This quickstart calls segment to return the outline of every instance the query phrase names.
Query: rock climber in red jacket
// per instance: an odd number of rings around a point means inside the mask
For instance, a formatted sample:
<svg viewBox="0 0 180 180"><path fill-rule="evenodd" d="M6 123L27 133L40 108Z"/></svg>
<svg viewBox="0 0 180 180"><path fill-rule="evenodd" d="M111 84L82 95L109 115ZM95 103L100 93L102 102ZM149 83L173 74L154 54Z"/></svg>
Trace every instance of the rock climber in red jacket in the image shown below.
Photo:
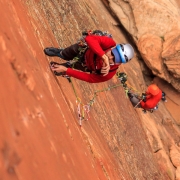
<svg viewBox="0 0 180 180"><path fill-rule="evenodd" d="M160 100L162 99L162 95L163 93L156 84L152 84L150 85L149 85L147 89L145 94L143 94L144 98L140 99L131 93L128 94L132 103L134 106L135 107L142 108L146 110L149 110L155 108Z"/></svg>
<svg viewBox="0 0 180 180"><path fill-rule="evenodd" d="M57 63L51 63L51 70L56 74L54 75L59 75L63 74L91 83L97 83L106 81L110 79L115 75L119 65L122 63L127 63L133 58L134 54L134 50L130 44L120 44L116 45L115 41L111 38L106 36L88 35L84 39L87 44L87 48L85 52L81 55L80 61L81 67L76 67L79 62L74 64L73 68L69 67L63 63L62 65ZM64 49L60 49L52 47L48 47L44 49L44 53L49 56L56 56L68 61L69 62L80 54L81 45L77 43Z"/></svg>

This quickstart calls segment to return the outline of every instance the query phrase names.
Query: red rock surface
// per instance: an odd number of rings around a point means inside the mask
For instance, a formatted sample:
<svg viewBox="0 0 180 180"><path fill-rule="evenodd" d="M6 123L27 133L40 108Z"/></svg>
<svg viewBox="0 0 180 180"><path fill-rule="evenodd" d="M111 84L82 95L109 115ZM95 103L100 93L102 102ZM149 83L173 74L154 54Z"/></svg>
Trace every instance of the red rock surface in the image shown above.
<svg viewBox="0 0 180 180"><path fill-rule="evenodd" d="M172 85L180 93L180 65L179 67L180 57L179 53L180 49L180 43L179 36L180 28L179 19L180 21L179 1L177 0L167 1L169 0L152 0L151 2L147 2L147 0L135 1L137 0L131 0L127 1L121 0L116 1L112 0L101 0L105 2L107 6L116 17L123 28L126 32L134 41L134 42L138 48L139 53L143 60L148 67L153 75L158 77L166 81Z"/></svg>
<svg viewBox="0 0 180 180"><path fill-rule="evenodd" d="M121 32L118 26L113 26L117 23L111 16L100 1L93 2L79 1L74 0L70 1L52 1L28 0L24 2L17 0L11 0L7 1L0 1L0 9L1 13L0 20L0 45L1 73L0 82L1 86L0 91L0 100L1 104L0 115L1 124L0 129L0 179L5 180L52 180L118 180L122 179L129 180L134 179L163 180L167 180L174 176L169 173L176 169L169 170L166 161L167 157L163 157L163 153L157 154L159 147L168 153L166 142L163 138L154 133L153 128L147 129L146 123L156 124L154 127L156 133L156 125L166 124L163 129L170 127L166 118L172 118L162 110L154 115L149 115L145 117L139 110L135 111L126 96L122 87L115 88L110 91L106 91L99 94L90 110L90 121L82 121L82 127L79 126L75 91L83 104L87 104L96 90L102 90L119 83L115 77L110 82L99 84L90 84L73 79L74 91L71 83L61 77L55 77L48 67L51 60L59 61L59 58L49 58L44 55L43 50L46 46L65 46L75 42L80 33L84 28L93 29L106 29L112 32L116 41L127 41ZM134 62L130 62L130 66L121 67L121 70L129 71L130 83L137 81L136 86L141 87L143 82L141 74L134 74L140 71L135 57ZM178 130L177 133L172 134L171 140L177 139L178 135ZM154 141L147 136L147 132L152 134ZM160 123L162 119L164 120L162 124ZM133 65L134 70L130 69ZM158 141L161 137L162 142Z"/></svg>

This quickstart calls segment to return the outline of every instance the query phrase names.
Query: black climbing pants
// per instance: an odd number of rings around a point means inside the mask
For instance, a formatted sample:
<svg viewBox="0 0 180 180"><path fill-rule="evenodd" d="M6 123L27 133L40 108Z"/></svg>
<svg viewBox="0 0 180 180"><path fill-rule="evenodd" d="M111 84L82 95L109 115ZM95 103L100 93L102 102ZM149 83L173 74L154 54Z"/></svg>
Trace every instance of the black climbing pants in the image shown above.
<svg viewBox="0 0 180 180"><path fill-rule="evenodd" d="M74 44L62 50L62 55L64 60L72 60L73 58L78 56L79 52L79 46L76 42L76 44Z"/></svg>
<svg viewBox="0 0 180 180"><path fill-rule="evenodd" d="M86 72L92 72L90 71L89 71L85 64L85 60L84 58L85 52L81 52L82 48L83 47L79 46L76 42L76 44L74 44L66 48L61 51L62 54L61 58L68 61L73 60L76 56L78 60L77 62L73 64L73 68L76 69Z"/></svg>
<svg viewBox="0 0 180 180"><path fill-rule="evenodd" d="M130 100L133 106L137 108L141 108L140 100L135 96L133 95L135 94L131 94Z"/></svg>

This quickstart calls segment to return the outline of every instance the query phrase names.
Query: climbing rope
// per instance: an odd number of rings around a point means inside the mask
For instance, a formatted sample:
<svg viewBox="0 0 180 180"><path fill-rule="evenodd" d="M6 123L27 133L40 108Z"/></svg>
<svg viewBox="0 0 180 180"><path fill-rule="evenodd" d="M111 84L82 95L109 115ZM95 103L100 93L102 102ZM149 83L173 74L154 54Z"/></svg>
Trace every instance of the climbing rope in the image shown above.
<svg viewBox="0 0 180 180"><path fill-rule="evenodd" d="M105 88L101 90L96 90L94 93L93 98L89 101L88 105L89 103L89 106L92 106L95 101L95 99L98 95L97 94L101 92L109 91L114 88L121 86L124 86L121 84L117 84L119 85L110 86L107 88Z"/></svg>
<svg viewBox="0 0 180 180"><path fill-rule="evenodd" d="M111 91L110 90L118 87L121 86L123 87L127 98L128 98L128 93L133 93L136 97L140 99L139 103L134 106L135 109L143 100L143 94L141 93L132 86L127 83L127 77L126 73L122 72L117 72L116 74L118 79L120 80L120 84L115 85L111 86L109 86L106 88L99 90L94 91L93 97L90 100L86 105L82 103L81 99L78 96L73 83L70 77L66 77L71 83L74 93L76 97L77 110L79 119L79 124L81 128L82 124L83 119L84 120L88 120L90 119L90 115L89 114L91 106L93 106L94 103L96 98L99 95L97 94L103 92L107 91ZM166 99L165 96L165 92L163 97L164 97L163 101L167 100ZM152 109L148 110L152 113L154 109ZM145 114L147 110L143 110Z"/></svg>
<svg viewBox="0 0 180 180"><path fill-rule="evenodd" d="M97 94L103 92L107 91L111 91L110 90L118 87L121 86L123 87L127 98L128 98L128 92L132 92L133 90L133 94L135 91L138 97L140 93L135 88L131 86L126 84L125 82L127 81L127 75L124 73L117 72L117 76L120 81L120 84L115 85L111 86L109 86L106 88L99 90L94 91L93 97L90 100L86 105L82 103L81 99L78 96L73 83L70 77L69 78L69 83L70 81L75 95L76 97L77 110L79 119L79 124L81 128L82 124L83 119L84 120L88 120L90 119L90 115L89 114L91 106L93 106L94 103L96 98L99 95Z"/></svg>
<svg viewBox="0 0 180 180"><path fill-rule="evenodd" d="M89 111L90 113L90 107L94 105L95 99L98 95L98 93L104 92L106 91L110 91L112 89L116 88L120 86L124 86L123 85L122 83L116 85L110 86L106 88L99 90L94 91L93 97L87 104L83 104L81 100L78 96L75 88L71 78L69 76L68 78L70 79L68 79L72 86L74 93L76 97L77 111L79 120L79 124L81 128L82 126L82 121L85 120L89 120L90 118Z"/></svg>
<svg viewBox="0 0 180 180"><path fill-rule="evenodd" d="M82 121L85 120L85 112L86 114L87 115L86 120L89 120L90 116L89 115L89 111L90 111L88 106L83 104L81 100L78 96L75 88L71 78L69 76L68 79L69 77L69 82L71 83L74 93L76 97L77 110L79 121L80 128L82 125Z"/></svg>
<svg viewBox="0 0 180 180"><path fill-rule="evenodd" d="M71 77L66 77L71 84L75 95L76 97L77 111L79 120L79 124L81 128L82 126L82 121L84 120L88 120L90 119L90 115L89 114L91 106L93 106L94 103L96 98L99 95L97 94L103 92L107 91L111 91L110 90L118 87L121 86L123 87L126 95L126 97L128 97L128 93L130 92L134 94L138 97L141 98L141 93L138 91L132 86L126 83L127 79L127 77L126 73L121 72L117 72L116 74L118 79L120 80L120 84L115 85L111 86L109 86L106 88L99 90L94 91L93 97L90 100L87 104L83 104L81 100L78 96L73 82L72 81ZM134 107L138 106L138 105L142 100Z"/></svg>
<svg viewBox="0 0 180 180"><path fill-rule="evenodd" d="M117 77L123 85L126 96L127 98L128 96L128 92L130 92L136 95L136 97L139 97L140 98L142 93L137 90L132 86L126 82L127 80L127 74L123 72L117 72L116 75Z"/></svg>

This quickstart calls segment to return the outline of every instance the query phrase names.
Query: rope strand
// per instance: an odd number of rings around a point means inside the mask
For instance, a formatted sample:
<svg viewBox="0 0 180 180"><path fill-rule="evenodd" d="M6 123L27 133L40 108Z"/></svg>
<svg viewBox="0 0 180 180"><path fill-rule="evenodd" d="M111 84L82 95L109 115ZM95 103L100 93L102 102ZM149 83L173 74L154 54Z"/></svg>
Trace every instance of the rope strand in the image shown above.
<svg viewBox="0 0 180 180"><path fill-rule="evenodd" d="M76 97L77 109L79 121L80 128L82 125L82 121L85 120L89 120L90 118L89 111L90 113L90 108L95 102L95 100L98 95L98 93L102 92L109 91L112 89L116 88L120 86L124 86L123 87L127 98L128 96L128 92L133 91L134 91L138 94L136 95L139 96L140 92L138 92L135 88L130 85L128 85L120 79L120 72L117 72L116 74L121 83L116 85L110 86L109 86L106 88L99 90L94 91L93 97L92 98L86 105L82 103L81 99L78 96L75 88L71 78L69 76L69 79L68 79L72 86L74 93ZM129 86L131 87L128 87Z"/></svg>

